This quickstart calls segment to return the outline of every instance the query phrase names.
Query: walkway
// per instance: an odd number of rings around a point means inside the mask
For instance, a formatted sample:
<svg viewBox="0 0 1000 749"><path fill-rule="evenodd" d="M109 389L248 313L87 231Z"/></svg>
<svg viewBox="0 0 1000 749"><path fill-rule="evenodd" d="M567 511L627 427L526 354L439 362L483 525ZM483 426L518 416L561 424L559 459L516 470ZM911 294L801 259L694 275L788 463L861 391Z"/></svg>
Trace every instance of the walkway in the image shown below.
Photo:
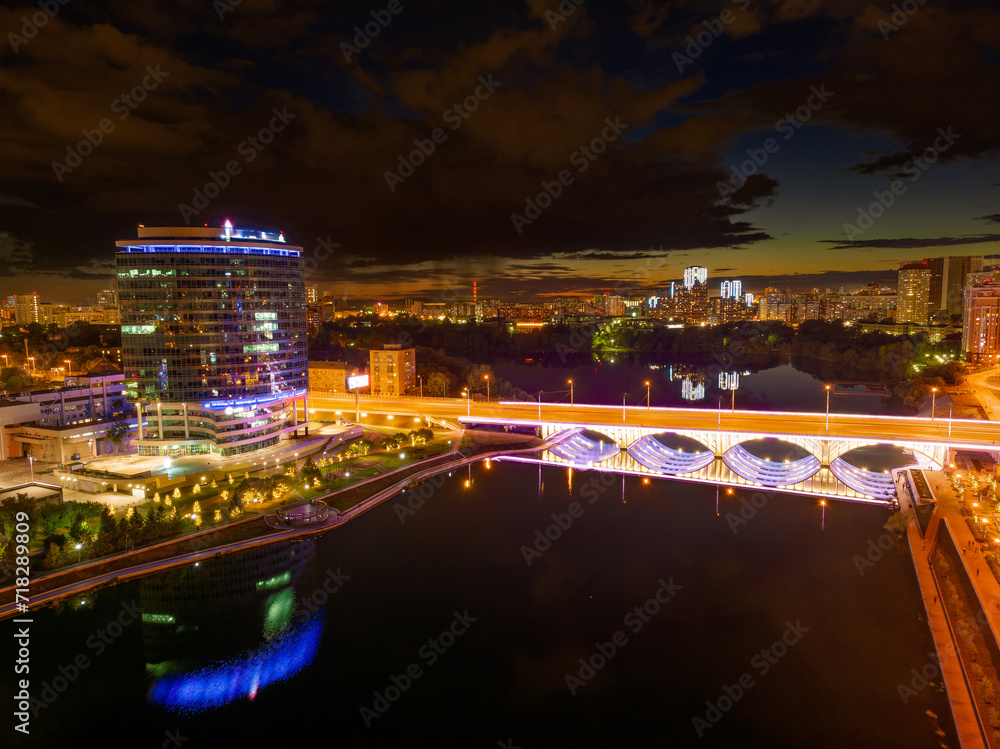
<svg viewBox="0 0 1000 749"><path fill-rule="evenodd" d="M969 685L958 656L946 615L942 598L931 571L930 558L935 548L942 520L946 519L956 545L960 549L966 548L974 540L953 491L943 472L924 472L937 500L937 506L927 531L926 541L920 537L916 521L911 522L907 530L909 543L929 624L936 646L961 745L965 749L985 747ZM962 561L982 603L995 638L1000 629L1000 585L991 572L983 556L984 549L975 544L975 552L963 555ZM907 492L900 492L901 508L912 510Z"/></svg>

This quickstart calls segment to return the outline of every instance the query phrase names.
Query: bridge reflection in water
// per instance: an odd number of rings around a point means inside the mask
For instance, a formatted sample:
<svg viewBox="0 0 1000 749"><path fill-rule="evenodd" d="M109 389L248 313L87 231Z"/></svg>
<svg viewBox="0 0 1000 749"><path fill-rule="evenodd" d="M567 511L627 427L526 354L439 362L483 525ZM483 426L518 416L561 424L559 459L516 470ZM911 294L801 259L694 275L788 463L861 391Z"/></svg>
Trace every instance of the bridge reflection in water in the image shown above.
<svg viewBox="0 0 1000 749"><path fill-rule="evenodd" d="M866 503L886 504L896 501L892 470L902 464L917 465L923 468L941 469L940 462L918 451L875 441L791 436L763 438L755 434L662 432L634 427L606 428L602 432L577 427L542 430L551 446L536 457L508 456L499 459L666 478L737 487L762 487L788 493L805 494ZM894 447L897 453L912 453L912 459L897 460L894 468L859 466L850 460L869 446ZM872 455L867 454L864 462L871 462ZM932 444L928 451L938 452Z"/></svg>

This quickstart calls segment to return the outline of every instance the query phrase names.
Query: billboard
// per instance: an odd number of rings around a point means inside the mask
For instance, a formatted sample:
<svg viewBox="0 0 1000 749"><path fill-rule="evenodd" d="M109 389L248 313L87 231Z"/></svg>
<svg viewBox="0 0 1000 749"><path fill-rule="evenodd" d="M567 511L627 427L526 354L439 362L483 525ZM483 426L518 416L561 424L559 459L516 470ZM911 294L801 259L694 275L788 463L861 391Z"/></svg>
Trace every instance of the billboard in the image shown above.
<svg viewBox="0 0 1000 749"><path fill-rule="evenodd" d="M347 378L347 388L350 390L369 386L369 377L368 373L363 375L352 376Z"/></svg>

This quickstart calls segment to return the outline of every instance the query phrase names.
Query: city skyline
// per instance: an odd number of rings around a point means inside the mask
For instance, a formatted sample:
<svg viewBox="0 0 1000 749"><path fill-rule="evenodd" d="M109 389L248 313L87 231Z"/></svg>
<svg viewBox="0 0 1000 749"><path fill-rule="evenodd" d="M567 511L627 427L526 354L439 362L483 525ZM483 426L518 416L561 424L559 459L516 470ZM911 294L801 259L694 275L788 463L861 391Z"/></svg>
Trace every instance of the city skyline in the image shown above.
<svg viewBox="0 0 1000 749"><path fill-rule="evenodd" d="M288 232L317 263L307 280L342 296L387 297L439 292L476 281L499 295L597 292L623 277L650 272L670 280L692 263L745 278L783 276L801 287L848 285L863 272L891 271L911 256L999 252L997 185L990 173L1000 141L979 107L997 89L997 10L956 1L895 12L852 1L826 6L798 2L593 5L532 2L471 10L461 5L323 8L184 3L168 10L60 6L52 20L35 29L26 5L0 12L16 65L0 81L13 105L5 110L8 151L0 194L0 272L10 293L60 289L80 300L105 287L112 272L111 243L140 225L233 224Z"/></svg>

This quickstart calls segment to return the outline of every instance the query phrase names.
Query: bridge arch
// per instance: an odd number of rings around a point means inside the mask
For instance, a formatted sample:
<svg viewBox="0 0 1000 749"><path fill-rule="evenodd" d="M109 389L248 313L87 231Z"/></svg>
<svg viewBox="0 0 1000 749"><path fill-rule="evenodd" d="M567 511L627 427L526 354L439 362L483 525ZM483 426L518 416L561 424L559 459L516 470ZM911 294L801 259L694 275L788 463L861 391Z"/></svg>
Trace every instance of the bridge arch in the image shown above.
<svg viewBox="0 0 1000 749"><path fill-rule="evenodd" d="M598 431L587 429L582 429L571 434L557 444L550 448L552 454L574 465L585 466L601 463L619 454L622 450L615 438Z"/></svg>
<svg viewBox="0 0 1000 749"><path fill-rule="evenodd" d="M726 451L722 458L727 467L742 478L762 485L775 487L800 483L817 473L822 467L821 461L806 448L790 440L767 438L736 443ZM758 452L777 454L779 459L773 460L768 456L759 456ZM799 449L789 451L788 446ZM786 457L779 457L784 452Z"/></svg>
<svg viewBox="0 0 1000 749"><path fill-rule="evenodd" d="M640 464L656 472L672 475L695 473L715 461L715 453L700 441L679 435L661 432L640 437L627 448L628 454Z"/></svg>

